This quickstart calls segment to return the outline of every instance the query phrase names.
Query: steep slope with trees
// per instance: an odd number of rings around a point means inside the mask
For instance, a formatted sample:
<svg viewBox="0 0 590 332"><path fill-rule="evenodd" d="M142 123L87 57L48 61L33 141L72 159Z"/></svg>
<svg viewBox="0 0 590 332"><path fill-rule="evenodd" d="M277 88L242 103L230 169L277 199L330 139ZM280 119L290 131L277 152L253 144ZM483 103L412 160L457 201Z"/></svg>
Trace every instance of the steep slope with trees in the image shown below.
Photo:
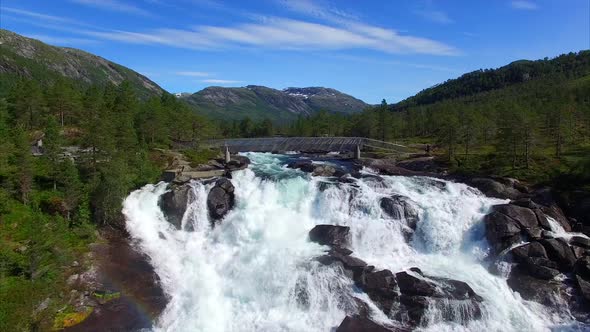
<svg viewBox="0 0 590 332"><path fill-rule="evenodd" d="M8 86L14 77L26 77L44 83L49 83L60 77L73 79L80 83L89 85L94 84L103 85L108 83L117 85L127 80L141 97L159 96L164 90L155 83L139 73L95 55L77 49L51 46L34 39L25 37L4 29L0 29L0 72L2 76L2 85Z"/></svg>
<svg viewBox="0 0 590 332"><path fill-rule="evenodd" d="M42 85L35 80L23 78L13 82L7 92L0 94L0 330L6 331L62 329L76 319L84 318L83 311L62 294L70 294L71 286L65 280L76 270L71 264L84 261L88 246L95 238L95 228L102 227L124 230L121 211L123 199L132 189L157 180L166 161L154 148L167 148L172 140L195 141L215 134L215 127L173 96L167 93L144 100L138 97L131 83L125 81L116 86L111 84L80 86L64 78ZM40 138L43 146L37 144Z"/></svg>
<svg viewBox="0 0 590 332"><path fill-rule="evenodd" d="M449 99L472 96L480 93L508 87L531 81L564 81L583 77L590 73L590 50L577 53L568 53L552 59L547 58L534 61L524 60L516 61L508 65L495 69L479 70L465 74L456 79L452 79L422 91L415 95L392 106L394 110L404 109L408 107L426 105Z"/></svg>

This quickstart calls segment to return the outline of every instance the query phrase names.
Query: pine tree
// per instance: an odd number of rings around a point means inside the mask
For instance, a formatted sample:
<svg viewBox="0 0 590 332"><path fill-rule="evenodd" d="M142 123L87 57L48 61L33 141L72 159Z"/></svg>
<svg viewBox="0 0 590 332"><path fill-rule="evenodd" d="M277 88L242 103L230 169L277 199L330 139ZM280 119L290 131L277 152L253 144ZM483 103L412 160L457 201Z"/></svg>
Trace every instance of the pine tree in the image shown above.
<svg viewBox="0 0 590 332"><path fill-rule="evenodd" d="M14 152L14 168L16 173L14 177L17 190L20 199L23 204L28 204L29 202L30 194L33 188L33 170L31 150L27 133L21 126L15 126L13 133L13 137L15 149Z"/></svg>
<svg viewBox="0 0 590 332"><path fill-rule="evenodd" d="M50 177L52 178L54 185L54 190L56 190L57 183L57 179L59 175L60 171L60 162L61 150L63 145L63 141L62 137L60 133L59 126L57 122L53 116L49 116L45 129L45 135L43 139L44 145L43 144L44 152L44 158L48 160Z"/></svg>

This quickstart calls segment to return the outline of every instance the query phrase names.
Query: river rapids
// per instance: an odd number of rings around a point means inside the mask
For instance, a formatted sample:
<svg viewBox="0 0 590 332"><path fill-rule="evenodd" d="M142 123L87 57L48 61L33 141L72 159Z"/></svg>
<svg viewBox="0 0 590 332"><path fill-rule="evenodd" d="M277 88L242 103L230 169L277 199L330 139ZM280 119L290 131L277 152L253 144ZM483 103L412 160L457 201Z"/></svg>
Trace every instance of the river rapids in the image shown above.
<svg viewBox="0 0 590 332"><path fill-rule="evenodd" d="M158 205L159 198L167 189L167 183L146 186L132 193L125 199L123 211L127 219L127 229L140 249L148 255L169 298L167 308L154 324L154 331L201 331L205 332L238 331L334 331L350 310L349 305L355 297L369 304L371 319L382 324L392 323L351 280L336 267L323 265L313 259L325 253L326 247L309 241L308 231L318 224L350 226L351 243L349 247L355 256L380 269L389 269L395 273L417 266L427 275L450 278L466 282L483 298L481 319L466 321L443 321L435 310L430 310L418 329L425 331L535 331L566 330L572 320L566 315L553 314L540 304L525 301L508 287L506 279L488 272L486 260L489 250L482 219L492 206L506 201L484 196L477 190L462 184L420 177L383 176L380 182L369 176L347 183L326 186L327 178L317 177L284 166L287 156L249 152L250 168L232 173L237 205L213 228L208 218L206 201L207 193L211 186L196 182L191 183L193 200L188 206L182 222L184 226L190 224L192 231L178 230L167 222ZM410 240L405 240L403 227L384 214L379 204L379 199L393 194L407 196L414 204L419 216L416 230Z"/></svg>

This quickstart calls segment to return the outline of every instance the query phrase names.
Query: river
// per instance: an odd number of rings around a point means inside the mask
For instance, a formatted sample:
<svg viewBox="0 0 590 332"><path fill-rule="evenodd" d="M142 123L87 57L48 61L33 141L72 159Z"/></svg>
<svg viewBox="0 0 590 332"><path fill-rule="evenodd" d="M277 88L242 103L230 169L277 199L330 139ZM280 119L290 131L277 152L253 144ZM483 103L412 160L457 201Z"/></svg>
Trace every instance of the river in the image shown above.
<svg viewBox="0 0 590 332"><path fill-rule="evenodd" d="M338 326L350 309L351 297L357 297L370 304L372 320L383 323L392 323L337 267L322 265L313 259L323 254L327 247L310 242L307 233L317 224L349 225L353 255L380 269L388 269L395 272L418 266L425 274L466 281L482 298L482 318L477 320L444 322L434 309L430 311L419 329L427 331L533 331L560 330L572 322L568 315L558 315L539 304L523 300L507 286L506 278L488 273L486 260L489 250L484 234L483 217L493 205L505 201L486 197L468 185L420 177L384 176L381 182L370 176L347 183L319 185L329 180L284 167L289 156L255 153L248 153L252 163L248 169L234 172L232 182L235 187L236 205L220 224L212 228L207 214L206 195L211 186L195 182L191 186L195 200L189 205L182 224L192 224L193 231L177 230L168 223L158 206L159 196L166 191L166 183L146 186L130 194L124 203L128 231L141 250L148 255L171 301L155 325L155 331L330 331ZM420 217L416 230L409 242L405 240L403 223L393 221L381 211L379 199L394 194L406 196L414 203Z"/></svg>

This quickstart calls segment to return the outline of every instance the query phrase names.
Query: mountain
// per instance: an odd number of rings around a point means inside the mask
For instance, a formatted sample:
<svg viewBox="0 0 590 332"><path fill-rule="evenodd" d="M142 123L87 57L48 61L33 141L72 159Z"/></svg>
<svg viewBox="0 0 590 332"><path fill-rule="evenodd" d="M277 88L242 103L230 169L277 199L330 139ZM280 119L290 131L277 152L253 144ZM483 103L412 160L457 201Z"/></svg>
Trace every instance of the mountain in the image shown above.
<svg viewBox="0 0 590 332"><path fill-rule="evenodd" d="M334 113L341 113L348 114L362 111L369 105L360 100L336 90L322 87L290 88L279 90L261 86L251 85L237 88L209 87L183 98L201 112L215 118L230 120L236 120L248 117L256 121L267 118L276 122L285 122L296 119L300 115L307 116L322 110Z"/></svg>
<svg viewBox="0 0 590 332"><path fill-rule="evenodd" d="M97 56L78 49L52 46L35 39L28 38L7 30L0 29L0 73L5 81L13 77L27 77L43 82L52 81L61 76L88 84L99 84L112 83L117 85L126 79L137 89L138 94L143 97L156 95L160 95L164 90L148 78L130 69Z"/></svg>
<svg viewBox="0 0 590 332"><path fill-rule="evenodd" d="M358 99L331 88L317 87L297 88L291 87L283 90L283 92L291 96L301 99L314 110L322 110L322 109L330 111L349 114L358 112L369 106L364 102Z"/></svg>
<svg viewBox="0 0 590 332"><path fill-rule="evenodd" d="M393 110L402 110L414 106L421 106L447 100L478 95L482 93L511 87L526 83L538 81L551 82L561 82L578 79L590 74L590 50L586 50L575 53L571 52L551 59L547 58L535 61L525 60L516 61L502 67L495 69L478 70L463 75L456 79L452 79L424 90L392 106Z"/></svg>

